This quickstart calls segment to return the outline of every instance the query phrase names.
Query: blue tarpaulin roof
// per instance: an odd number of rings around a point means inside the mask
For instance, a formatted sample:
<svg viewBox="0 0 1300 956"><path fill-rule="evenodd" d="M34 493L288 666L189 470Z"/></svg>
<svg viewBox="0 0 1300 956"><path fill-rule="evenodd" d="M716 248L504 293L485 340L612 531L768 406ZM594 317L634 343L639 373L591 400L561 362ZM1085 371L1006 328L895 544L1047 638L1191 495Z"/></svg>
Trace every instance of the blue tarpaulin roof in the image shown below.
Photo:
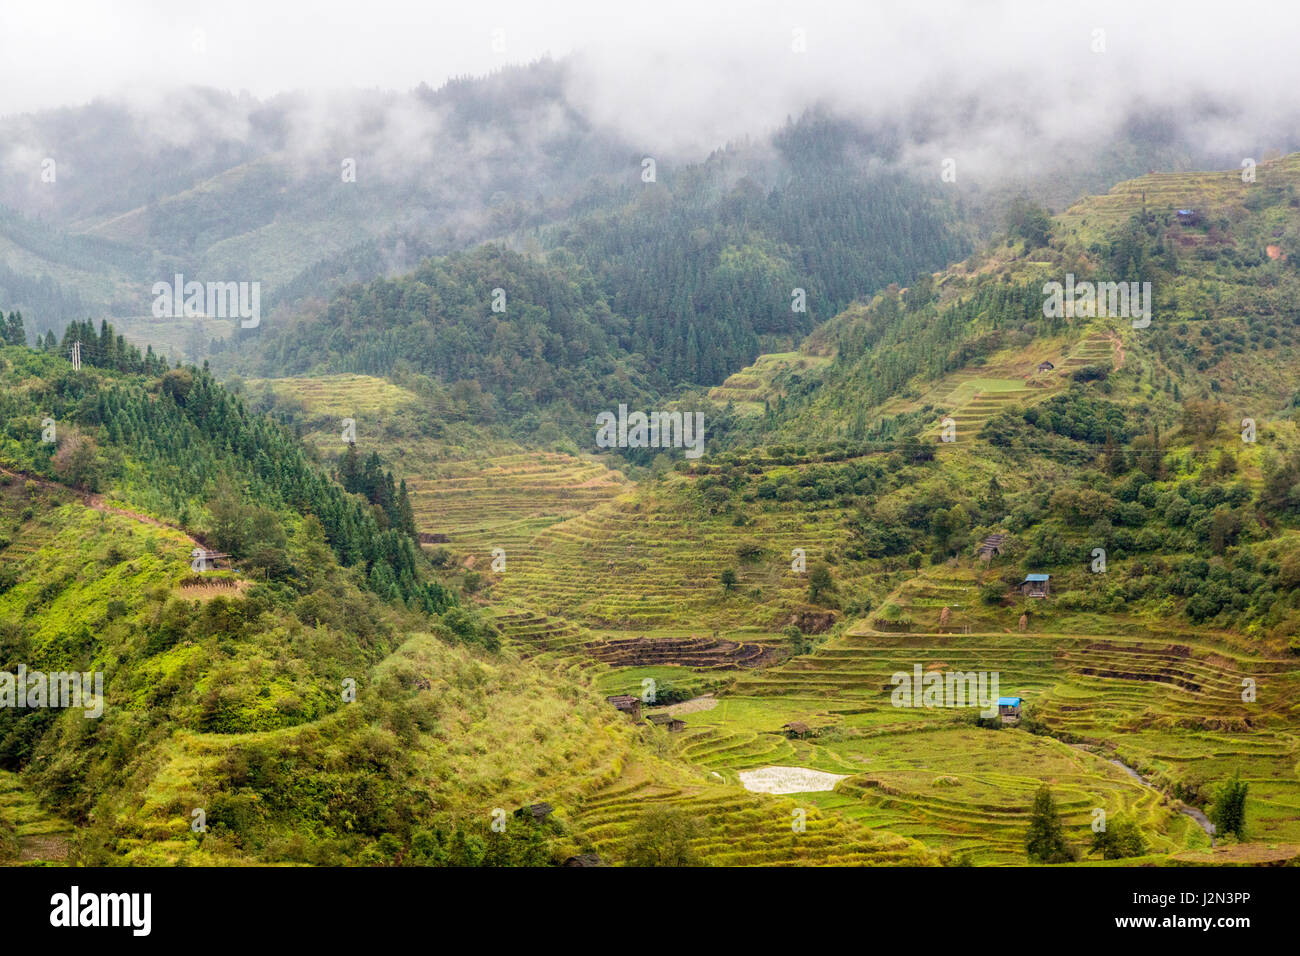
<svg viewBox="0 0 1300 956"><path fill-rule="evenodd" d="M1046 581L1050 578L1050 574L1027 574L1025 580L1029 582L1041 582Z"/></svg>
<svg viewBox="0 0 1300 956"><path fill-rule="evenodd" d="M1021 697L1000 697L998 700L998 706L1020 706L1021 702Z"/></svg>

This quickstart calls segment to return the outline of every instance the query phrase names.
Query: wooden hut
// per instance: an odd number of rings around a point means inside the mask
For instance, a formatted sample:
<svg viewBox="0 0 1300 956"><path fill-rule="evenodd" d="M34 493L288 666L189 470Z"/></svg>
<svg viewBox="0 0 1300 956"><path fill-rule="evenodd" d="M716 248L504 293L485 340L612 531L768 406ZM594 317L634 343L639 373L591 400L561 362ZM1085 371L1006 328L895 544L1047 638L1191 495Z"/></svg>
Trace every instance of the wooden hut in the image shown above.
<svg viewBox="0 0 1300 956"><path fill-rule="evenodd" d="M1003 723L1016 723L1020 720L1022 699L1019 697L999 697L998 702L998 713L1000 718Z"/></svg>
<svg viewBox="0 0 1300 956"><path fill-rule="evenodd" d="M686 725L684 721L674 717L672 714L660 712L651 714L646 718L652 724L666 728L670 732L679 732L685 729Z"/></svg>
<svg viewBox="0 0 1300 956"><path fill-rule="evenodd" d="M1050 596L1050 575L1042 573L1032 573L1027 575L1021 585L1022 594L1029 598L1045 598Z"/></svg>
<svg viewBox="0 0 1300 956"><path fill-rule="evenodd" d="M1001 554L1005 545L1007 535L1000 533L987 535L976 549L977 556L986 562Z"/></svg>
<svg viewBox="0 0 1300 956"><path fill-rule="evenodd" d="M640 698L632 695L615 695L607 697L607 701L618 710L629 715L635 720L639 721L641 717L641 702Z"/></svg>
<svg viewBox="0 0 1300 956"><path fill-rule="evenodd" d="M227 570L231 568L230 558L228 554L207 549L197 548L191 551L192 568L199 572L215 570Z"/></svg>

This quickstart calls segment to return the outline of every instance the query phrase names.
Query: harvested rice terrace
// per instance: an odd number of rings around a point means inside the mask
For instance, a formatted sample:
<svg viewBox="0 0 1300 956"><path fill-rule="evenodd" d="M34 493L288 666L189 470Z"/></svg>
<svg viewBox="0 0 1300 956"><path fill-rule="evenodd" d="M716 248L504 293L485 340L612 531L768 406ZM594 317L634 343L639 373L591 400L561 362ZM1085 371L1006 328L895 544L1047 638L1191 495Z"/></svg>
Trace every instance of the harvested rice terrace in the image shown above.
<svg viewBox="0 0 1300 956"><path fill-rule="evenodd" d="M655 632L626 636L623 632L599 633L581 629L571 623L526 610L507 609L497 611L494 621L506 638L522 647L526 655L546 658L565 665L567 669L584 668L596 662L615 668L681 667L699 671L723 671L765 666L780 657L778 638L770 636L765 640L728 637L684 635L679 632Z"/></svg>
<svg viewBox="0 0 1300 956"><path fill-rule="evenodd" d="M650 493L627 494L633 486L598 462L554 453L508 455L479 462L464 461L433 466L427 476L409 479L418 529L438 538L425 546L448 548L475 570L489 569L494 549L505 550L505 572L492 575L493 597L592 626L624 629L680 626L685 619L695 626L775 625L780 608L802 603L807 593L807 577L790 571L792 549L803 548L810 563L847 540L841 510L794 503L766 507L751 525L739 530L726 515L695 514L699 506L675 496L690 493L679 487L661 501ZM759 541L764 553L746 561L737 555L738 536ZM721 576L727 569L737 573L737 587L729 594L722 593ZM769 607L755 618L755 604Z"/></svg>
<svg viewBox="0 0 1300 956"><path fill-rule="evenodd" d="M501 592L545 611L595 625L628 628L679 625L684 620L724 623L769 623L746 615L756 600L773 605L801 603L808 587L806 577L790 572L790 552L797 547L808 549L810 562L816 559L818 547L827 549L845 538L839 511L767 514L761 527L744 529L744 535L761 541L766 554L750 563L737 559L735 529L723 520L703 521L669 511L640 512L635 503L619 501L541 530L530 543L516 547L499 585ZM723 570L734 570L739 580L732 596L723 595L720 583Z"/></svg>
<svg viewBox="0 0 1300 956"><path fill-rule="evenodd" d="M745 694L811 694L888 699L894 672L911 673L914 663L926 670L998 671L1002 693L1050 692L1051 715L1071 724L1097 700L1113 711L1152 709L1157 703L1166 716L1260 721L1270 714L1281 716L1284 698L1275 691L1295 686L1296 680L1286 660L1231 657L1227 652L1165 642L1036 634L1007 635L843 635L813 654L793 659L782 666L739 676L735 692ZM1246 703L1240 698L1245 677L1256 680L1261 699L1272 689L1271 703Z"/></svg>
<svg viewBox="0 0 1300 956"><path fill-rule="evenodd" d="M837 813L825 813L799 795L794 798L771 798L747 793L732 787L711 786L663 787L645 780L629 784L625 780L593 794L579 809L576 821L601 855L616 858L623 849L638 819L648 806L661 805L684 811L696 822L699 832L690 844L702 863L713 866L813 865L836 866L934 863L936 859L918 844L891 834L874 832ZM794 832L795 810L802 810L806 819L803 832Z"/></svg>
<svg viewBox="0 0 1300 956"><path fill-rule="evenodd" d="M481 460L470 460L435 465L424 475L407 479L417 525L422 532L446 535L451 546L485 556L497 547L506 548L508 561L544 527L589 510L626 490L625 478L600 463L557 453L524 453Z"/></svg>

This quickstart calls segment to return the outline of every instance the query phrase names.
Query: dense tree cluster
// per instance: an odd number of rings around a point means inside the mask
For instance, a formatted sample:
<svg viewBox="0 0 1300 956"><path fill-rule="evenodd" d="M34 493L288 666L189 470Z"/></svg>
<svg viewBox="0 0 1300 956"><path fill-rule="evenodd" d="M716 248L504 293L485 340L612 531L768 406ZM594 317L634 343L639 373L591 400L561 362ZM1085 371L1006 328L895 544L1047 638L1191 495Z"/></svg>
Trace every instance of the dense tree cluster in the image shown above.
<svg viewBox="0 0 1300 956"><path fill-rule="evenodd" d="M63 364L51 377L48 408L15 407L6 423L10 435L36 470L60 479L55 443L41 442L40 429L23 425L50 414L99 442L98 462L84 464L82 486L91 488L103 478L126 483L161 512L177 515L183 524L201 526L203 509L208 511L213 525L208 529L235 558L256 560L270 577L288 576L280 524L289 513L314 515L323 527L326 540L344 567L363 566L371 588L386 599L407 602L428 612L440 612L455 602L451 594L423 570L408 501L374 459L359 475L355 494L335 483L309 460L298 438L268 417L252 414L240 399L216 383L206 368L176 368L154 378L144 370L147 360L156 374L158 360L120 342L105 323L94 344L113 342L111 350L94 353L107 369L145 374L80 379ZM70 335L86 334L86 326L75 326ZM239 502L257 501L256 508Z"/></svg>

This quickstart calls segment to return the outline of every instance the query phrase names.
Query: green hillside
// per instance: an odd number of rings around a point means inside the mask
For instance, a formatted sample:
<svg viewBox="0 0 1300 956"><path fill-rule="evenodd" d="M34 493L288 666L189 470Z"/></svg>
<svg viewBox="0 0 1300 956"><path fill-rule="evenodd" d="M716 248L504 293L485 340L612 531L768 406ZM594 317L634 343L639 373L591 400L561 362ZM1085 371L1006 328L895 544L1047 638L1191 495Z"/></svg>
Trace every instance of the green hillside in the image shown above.
<svg viewBox="0 0 1300 956"><path fill-rule="evenodd" d="M462 449L453 469L408 455L398 467L426 496L417 519L451 578L496 612L505 637L539 664L611 692L638 694L651 679L667 704L707 693L707 705L684 704L674 752L726 784L762 767L805 767L846 777L832 791L797 794L798 802L923 844L953 862L1022 864L1029 807L1043 782L1053 789L1074 849L1087 860L1095 811L1137 826L1147 863L1202 859L1211 842L1197 814L1215 812L1216 785L1235 773L1248 785L1246 832L1220 835L1248 862L1296 855L1295 695L1297 635L1297 441L1291 392L1298 367L1294 215L1300 163L1293 156L1259 166L1257 183L1238 189L1239 173L1178 175L1179 190L1150 188L1144 213L1139 182L1082 202L1054 220L1024 215L1007 238L962 264L852 307L813 333L797 352L766 356L710 393L737 408L702 460L654 470L626 484L540 453L488 461ZM1002 692L1026 699L1020 724L982 726L967 713L890 707L891 674L936 671L999 672ZM1078 281L1151 281L1153 322L1135 329L1131 317L1044 316L1042 286L1071 272ZM1024 598L1019 585L1027 571L1051 574L1050 598ZM1005 536L988 563L973 552L989 534ZM507 557L501 572L488 568L496 547ZM804 572L791 568L796 547L805 550ZM538 494L573 488L552 502Z"/></svg>
<svg viewBox="0 0 1300 956"><path fill-rule="evenodd" d="M278 341L280 373L219 384L206 368L174 368L135 352L108 326L75 325L63 341L0 351L0 668L103 670L105 715L93 724L77 712L0 710L0 853L13 862L555 864L582 852L619 865L658 860L674 831L672 863L723 865L1024 865L1035 794L1051 789L1071 856L1086 864L1265 863L1300 857L1296 690L1300 675L1300 435L1296 428L1298 158L1260 164L1255 184L1229 173L1145 177L1050 217L1027 202L1014 206L1006 234L960 264L875 293L815 327L774 329L750 309L751 345L770 333L775 351L757 356L713 342L723 374L664 374L628 347L622 301L603 288L620 259L589 236L537 257L490 246L336 296L299 338ZM618 402L702 402L711 421L704 458L599 450L590 409ZM1044 312L1045 282L1151 282L1152 318ZM996 674L995 695L1021 699L1012 720L960 706L898 706L902 678ZM485 297L498 280L525 289L516 318L492 319ZM198 574L188 563L196 546L230 554L229 567ZM1244 827L1225 816L1228 779L1246 785ZM545 801L553 812L535 823L513 811ZM614 709L609 695L641 698L638 716ZM73 372L63 354L81 341L87 367ZM1031 596L1028 573L1050 576L1046 597ZM1095 836L1102 815L1124 839ZM679 381L712 384L708 400Z"/></svg>

